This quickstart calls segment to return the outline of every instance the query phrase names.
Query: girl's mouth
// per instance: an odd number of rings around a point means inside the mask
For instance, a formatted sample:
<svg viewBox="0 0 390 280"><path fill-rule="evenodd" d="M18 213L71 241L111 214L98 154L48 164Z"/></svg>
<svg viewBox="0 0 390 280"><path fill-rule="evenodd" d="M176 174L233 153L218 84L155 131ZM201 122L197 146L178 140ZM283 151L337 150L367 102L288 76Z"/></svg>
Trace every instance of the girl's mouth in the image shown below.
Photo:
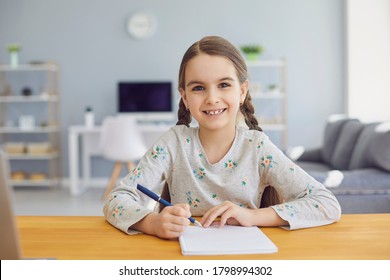
<svg viewBox="0 0 390 280"><path fill-rule="evenodd" d="M208 110L202 111L206 114L210 116L219 115L223 113L226 109L226 108L222 109L212 110Z"/></svg>

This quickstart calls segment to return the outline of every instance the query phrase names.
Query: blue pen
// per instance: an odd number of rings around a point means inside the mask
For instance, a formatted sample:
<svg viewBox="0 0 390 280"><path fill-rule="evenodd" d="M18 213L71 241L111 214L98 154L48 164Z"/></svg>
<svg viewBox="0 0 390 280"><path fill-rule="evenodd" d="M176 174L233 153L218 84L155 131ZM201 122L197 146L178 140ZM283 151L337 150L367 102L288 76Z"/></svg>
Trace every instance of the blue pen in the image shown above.
<svg viewBox="0 0 390 280"><path fill-rule="evenodd" d="M156 194L148 189L139 184L137 184L137 189L149 197L165 206L173 206L173 205ZM202 227L202 225L192 217L189 218L190 222L198 226Z"/></svg>

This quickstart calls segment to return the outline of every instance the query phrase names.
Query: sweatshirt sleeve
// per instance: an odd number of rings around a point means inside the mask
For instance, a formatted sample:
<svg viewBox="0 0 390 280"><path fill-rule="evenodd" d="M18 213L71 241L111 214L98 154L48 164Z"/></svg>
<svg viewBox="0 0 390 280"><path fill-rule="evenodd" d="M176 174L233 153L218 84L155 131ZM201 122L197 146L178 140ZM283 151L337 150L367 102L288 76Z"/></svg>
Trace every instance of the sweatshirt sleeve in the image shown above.
<svg viewBox="0 0 390 280"><path fill-rule="evenodd" d="M162 136L147 152L142 158L136 168L128 173L126 177L120 181L119 185L109 194L104 204L103 211L106 219L109 223L128 234L135 234L140 232L130 229L133 224L139 221L154 210L156 202L151 199L136 189L137 184L141 184L156 193L161 194L165 182L169 173L168 172L172 167L172 160L174 157L172 148L174 145L170 144L169 139L174 140L172 128Z"/></svg>
<svg viewBox="0 0 390 280"><path fill-rule="evenodd" d="M259 155L260 177L263 184L273 186L277 191L283 202L282 204L271 206L281 218L289 222L287 229L298 229L319 226L329 224L338 221L341 215L341 208L335 196L319 182L294 163L264 135L263 145Z"/></svg>

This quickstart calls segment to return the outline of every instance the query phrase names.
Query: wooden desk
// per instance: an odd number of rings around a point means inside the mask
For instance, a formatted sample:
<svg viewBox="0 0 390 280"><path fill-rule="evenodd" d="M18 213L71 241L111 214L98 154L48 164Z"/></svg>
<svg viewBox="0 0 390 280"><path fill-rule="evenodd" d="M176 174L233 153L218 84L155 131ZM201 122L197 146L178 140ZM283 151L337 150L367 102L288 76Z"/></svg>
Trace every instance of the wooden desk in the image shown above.
<svg viewBox="0 0 390 280"><path fill-rule="evenodd" d="M279 250L277 254L249 255L206 256L181 256L180 246L177 240L165 240L143 234L129 236L121 232L107 223L103 217L82 216L78 217L72 216L50 217L30 216L16 217L20 234L23 257L28 258L43 258L70 259L98 259L102 260L115 259L136 259L140 260L155 259L185 259L189 260L204 259L296 259L300 260L313 259L364 259L369 260L390 259L390 214L359 214L354 215L343 215L340 222L326 226L293 231L288 231L278 228L262 228L263 232L275 243Z"/></svg>

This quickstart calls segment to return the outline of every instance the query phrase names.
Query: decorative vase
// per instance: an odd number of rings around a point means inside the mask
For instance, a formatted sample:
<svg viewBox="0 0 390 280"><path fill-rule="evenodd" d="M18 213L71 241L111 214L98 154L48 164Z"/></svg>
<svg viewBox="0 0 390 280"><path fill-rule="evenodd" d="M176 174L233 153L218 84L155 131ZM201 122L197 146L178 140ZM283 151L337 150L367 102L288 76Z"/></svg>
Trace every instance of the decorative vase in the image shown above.
<svg viewBox="0 0 390 280"><path fill-rule="evenodd" d="M87 107L85 113L85 126L88 128L93 128L94 126L94 113L91 107Z"/></svg>
<svg viewBox="0 0 390 280"><path fill-rule="evenodd" d="M19 63L18 57L18 53L17 51L13 51L11 52L10 53L10 63L11 67L17 67Z"/></svg>
<svg viewBox="0 0 390 280"><path fill-rule="evenodd" d="M259 59L260 55L259 53L246 53L246 57L248 61L254 61Z"/></svg>

